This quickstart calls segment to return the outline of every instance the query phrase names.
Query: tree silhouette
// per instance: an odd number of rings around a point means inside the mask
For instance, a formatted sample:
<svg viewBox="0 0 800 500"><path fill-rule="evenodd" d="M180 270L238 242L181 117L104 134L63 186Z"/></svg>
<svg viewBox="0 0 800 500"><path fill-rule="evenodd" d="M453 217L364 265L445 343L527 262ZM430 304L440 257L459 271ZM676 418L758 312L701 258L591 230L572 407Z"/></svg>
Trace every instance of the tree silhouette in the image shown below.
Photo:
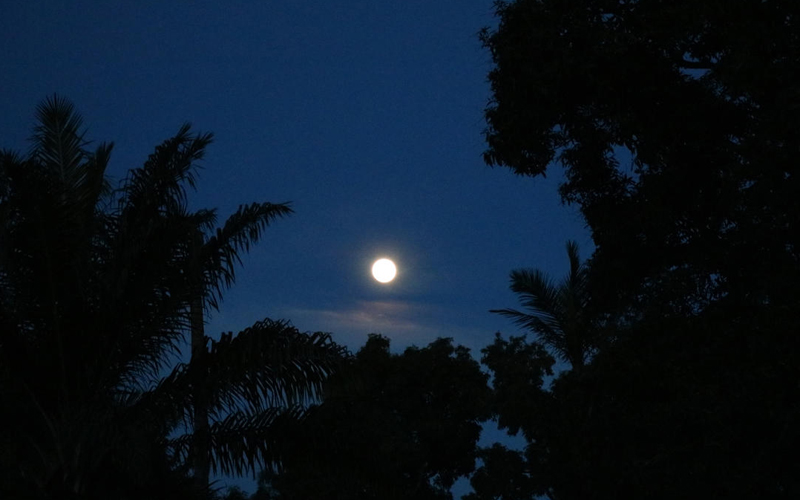
<svg viewBox="0 0 800 500"><path fill-rule="evenodd" d="M796 163L800 114L796 99L799 43L794 19L800 14L796 3L736 1L723 4L711 1L642 2L524 0L498 3L499 28L482 36L496 63L489 77L494 97L486 112L488 126L486 160L493 165L504 165L523 175L541 175L554 160L565 166L567 179L561 189L564 198L579 205L598 249L592 267L604 289L595 296L624 310L619 313L662 315L697 313L724 294L742 301L782 300L796 264L798 236L792 215L798 213ZM629 150L630 164L620 163L619 150Z"/></svg>
<svg viewBox="0 0 800 500"><path fill-rule="evenodd" d="M549 472L549 431L554 420L553 411L556 402L551 392L544 388L545 377L552 376L555 360L540 342L528 342L525 337L511 337L507 340L497 333L494 342L483 349L481 362L491 371L493 391L491 401L492 414L500 429L506 429L512 435L522 434L528 444L524 453L509 449L498 443L479 451L482 466L469 478L475 492L466 498L473 500L504 498L530 498L546 494L552 485L552 478Z"/></svg>
<svg viewBox="0 0 800 500"><path fill-rule="evenodd" d="M217 340L203 337L201 363L175 363L196 316L217 308L224 290L233 284L240 255L261 239L269 223L292 212L286 204L256 203L242 206L217 229L215 210L188 211L186 186L195 186L195 166L213 137L209 134L191 134L188 124L155 149L143 166L131 171L118 190L111 189L105 173L113 146L102 143L91 152L81 129L81 119L67 100L54 95L39 106L31 150L24 156L4 150L0 159L0 418L5 424L0 431L0 486L5 494L46 498L153 498L195 494L208 486L189 479L189 472L201 462L191 458L206 454L211 470L228 474L253 471L280 456L281 427L303 416L305 405L316 398L322 383L340 361L343 350L322 333L304 334L284 321L262 320L236 335L227 333ZM200 447L191 432L196 416L205 409L210 423Z"/></svg>
<svg viewBox="0 0 800 500"><path fill-rule="evenodd" d="M332 379L326 388L325 401L314 409L292 440L296 444L271 479L271 484L280 499L325 498L334 500L382 498L452 499L450 489L458 478L468 476L474 468L482 421L488 417L489 390L486 375L464 346L453 346L452 339L439 339L422 348L410 347L400 354L390 354L388 338L372 335L345 368Z"/></svg>
<svg viewBox="0 0 800 500"><path fill-rule="evenodd" d="M498 3L499 28L482 33L495 65L490 75L493 97L486 111L487 162L530 176L542 175L556 162L565 168L562 198L579 206L597 247L588 267L589 317L603 318L604 344L580 374L565 374L552 383L553 407L532 415L526 473L546 477L544 490L553 498L605 498L612 496L671 498L687 496L779 498L798 494L798 461L781 459L800 438L792 423L800 413L795 361L799 354L800 298L796 284L800 275L800 189L797 160L800 149L800 85L794 76L800 69L799 4L794 2L710 1L675 2L518 0Z"/></svg>
<svg viewBox="0 0 800 500"><path fill-rule="evenodd" d="M523 312L512 309L500 309L491 311L511 318L519 325L535 333L543 343L553 349L562 360L569 362L575 370L581 370L591 349L590 326L586 313L588 297L587 292L587 269L581 264L577 244L573 241L569 241L566 246L570 267L569 273L560 284L556 285L539 269L526 269L511 271L511 289L520 296L521 303L530 313Z"/></svg>

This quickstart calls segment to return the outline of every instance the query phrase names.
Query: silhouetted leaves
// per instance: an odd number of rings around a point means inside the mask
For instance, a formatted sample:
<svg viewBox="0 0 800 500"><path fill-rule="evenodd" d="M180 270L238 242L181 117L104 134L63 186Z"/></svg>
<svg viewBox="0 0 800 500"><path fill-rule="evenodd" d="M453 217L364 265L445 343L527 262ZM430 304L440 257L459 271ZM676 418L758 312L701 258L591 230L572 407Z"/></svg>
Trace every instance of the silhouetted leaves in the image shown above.
<svg viewBox="0 0 800 500"><path fill-rule="evenodd" d="M285 322L264 320L236 335L229 332L216 341L206 337L203 365L174 364L191 326L190 305L199 302L215 308L224 289L232 285L239 255L261 239L268 224L292 212L286 204L255 203L243 206L217 230L214 210L188 210L187 187L194 188L196 165L212 140L211 134L193 134L187 124L155 150L142 167L131 171L119 190L111 191L104 173L112 146L101 145L93 152L86 150L82 121L69 102L56 96L40 105L30 153L25 157L4 151L0 159L0 421L0 496L47 498L179 498L208 496L208 486L190 480L190 456L193 452L192 416L210 404L209 452L214 469L230 474L241 474L279 461L287 433L281 430L304 418L307 406L318 399L323 383L347 354L324 333L305 334ZM197 394L209 396L200 409Z"/></svg>
<svg viewBox="0 0 800 500"><path fill-rule="evenodd" d="M587 313L600 333L597 354L582 372L563 373L551 384L549 405L499 407L500 417L521 427L529 423L525 478L543 470L541 486L552 499L627 497L652 498L771 498L797 495L800 462L780 459L800 438L791 425L800 411L796 364L800 346L796 333L800 320L800 189L797 158L800 151L800 84L792 75L800 71L799 3L790 2L519 0L498 3L499 28L481 34L496 64L489 76L494 97L486 111L487 163L509 167L520 175L543 175L554 162L564 166L567 178L560 190L565 201L579 205L597 248L589 263ZM503 364L521 365L509 344L494 365L496 383L503 381ZM547 332L552 315L529 327ZM500 491L501 485L487 485L481 472L484 492ZM520 399L539 393L519 390Z"/></svg>
<svg viewBox="0 0 800 500"><path fill-rule="evenodd" d="M556 285L539 269L523 269L511 271L511 289L520 296L520 302L530 312L524 312L511 309L502 309L489 311L512 318L515 323L537 335L541 342L551 348L560 359L569 362L576 371L582 368L593 349L596 339L592 338L593 326L588 314L587 268L580 261L577 244L571 241L566 244L570 265L570 271L560 284Z"/></svg>
<svg viewBox="0 0 800 500"><path fill-rule="evenodd" d="M411 347L399 355L389 353L389 339L373 335L357 354L348 368L334 378L327 390L325 403L311 410L294 441L294 451L282 464L281 473L273 477L272 484L283 498L365 499L370 498L451 498L449 491L456 479L472 472L476 456L476 445L481 429L480 422L486 418L488 396L487 377L465 347L453 346L450 339L440 339L424 348Z"/></svg>

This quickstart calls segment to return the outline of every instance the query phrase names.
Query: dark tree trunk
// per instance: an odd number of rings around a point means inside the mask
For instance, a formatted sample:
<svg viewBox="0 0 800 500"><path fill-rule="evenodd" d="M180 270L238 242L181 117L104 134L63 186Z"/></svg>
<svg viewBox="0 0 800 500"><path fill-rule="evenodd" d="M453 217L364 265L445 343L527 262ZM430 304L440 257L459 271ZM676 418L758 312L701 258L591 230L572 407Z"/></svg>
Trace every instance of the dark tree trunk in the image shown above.
<svg viewBox="0 0 800 500"><path fill-rule="evenodd" d="M199 291L197 296L192 302L190 308L191 336L191 365L194 376L194 433L193 462L194 474L199 487L207 488L209 483L210 465L208 406L205 387L207 371L206 362L207 349L204 332L203 294ZM202 235L198 235L198 245L202 245ZM202 290L202 280L199 280L198 290Z"/></svg>

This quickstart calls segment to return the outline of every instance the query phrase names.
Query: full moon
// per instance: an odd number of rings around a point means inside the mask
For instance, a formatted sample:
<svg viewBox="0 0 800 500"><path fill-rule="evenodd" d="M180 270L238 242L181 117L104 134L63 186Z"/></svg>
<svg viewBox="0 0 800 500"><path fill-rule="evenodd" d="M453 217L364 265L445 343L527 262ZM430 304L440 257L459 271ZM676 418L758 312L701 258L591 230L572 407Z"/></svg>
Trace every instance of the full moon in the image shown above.
<svg viewBox="0 0 800 500"><path fill-rule="evenodd" d="M383 258L374 262L372 269L372 275L378 282L385 283L391 282L395 278L397 271L395 264L390 259Z"/></svg>

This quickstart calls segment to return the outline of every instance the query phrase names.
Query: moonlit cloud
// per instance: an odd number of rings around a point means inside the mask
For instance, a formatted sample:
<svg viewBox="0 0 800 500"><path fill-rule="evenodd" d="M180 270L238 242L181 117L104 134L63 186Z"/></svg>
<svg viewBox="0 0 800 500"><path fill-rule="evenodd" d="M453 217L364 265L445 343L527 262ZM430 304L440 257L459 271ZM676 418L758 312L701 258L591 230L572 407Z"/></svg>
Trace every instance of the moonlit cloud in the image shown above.
<svg viewBox="0 0 800 500"><path fill-rule="evenodd" d="M443 324L437 320L437 308L426 304L397 300L376 300L374 301L357 301L351 305L334 309L319 309L291 308L281 311L286 317L290 317L295 325L302 330L332 332L336 341L346 345L352 350L357 350L366 340L368 334L377 333L391 337L393 349L401 349L410 345L424 346L439 337L450 337L464 339L465 330L454 325Z"/></svg>

